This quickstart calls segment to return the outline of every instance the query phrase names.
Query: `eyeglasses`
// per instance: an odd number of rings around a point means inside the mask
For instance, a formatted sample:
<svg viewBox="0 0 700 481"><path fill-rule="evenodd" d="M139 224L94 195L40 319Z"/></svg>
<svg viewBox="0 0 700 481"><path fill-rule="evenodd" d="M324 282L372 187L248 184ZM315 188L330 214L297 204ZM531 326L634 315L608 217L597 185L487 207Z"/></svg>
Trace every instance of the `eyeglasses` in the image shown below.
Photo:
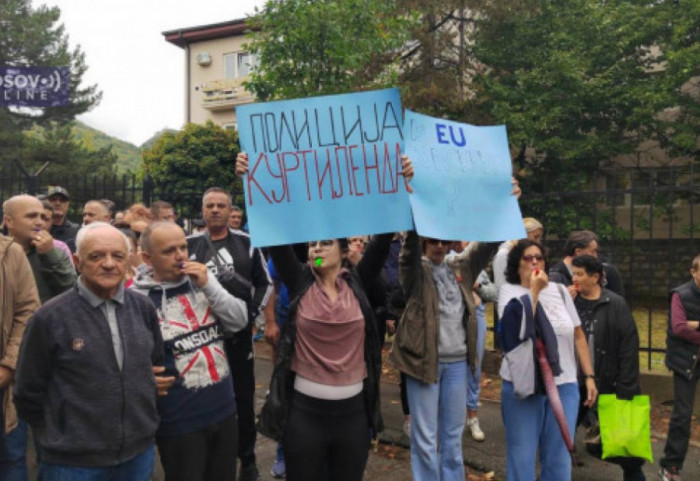
<svg viewBox="0 0 700 481"><path fill-rule="evenodd" d="M428 240L427 238L427 243L432 245L436 245L441 244L444 246L451 244L451 241L444 240L438 239L429 238Z"/></svg>
<svg viewBox="0 0 700 481"><path fill-rule="evenodd" d="M524 255L521 259L527 262L531 262L534 260L538 261L538 262L543 260L545 258L541 255Z"/></svg>
<svg viewBox="0 0 700 481"><path fill-rule="evenodd" d="M319 241L313 241L309 242L309 248L314 248L318 246L322 247L323 248L329 248L334 244L334 240L321 240Z"/></svg>

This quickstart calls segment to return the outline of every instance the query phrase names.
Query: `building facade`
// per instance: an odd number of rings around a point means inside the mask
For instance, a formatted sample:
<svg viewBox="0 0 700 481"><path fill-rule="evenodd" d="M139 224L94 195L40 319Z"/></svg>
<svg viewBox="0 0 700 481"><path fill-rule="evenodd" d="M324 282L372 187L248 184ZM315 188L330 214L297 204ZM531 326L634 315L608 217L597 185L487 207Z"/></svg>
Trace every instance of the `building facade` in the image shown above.
<svg viewBox="0 0 700 481"><path fill-rule="evenodd" d="M235 106L254 102L254 97L244 89L243 83L256 63L256 58L245 50L246 35L249 30L244 18L221 23L192 27L163 32L164 39L185 51L185 123L204 124L208 119L225 128L237 128Z"/></svg>

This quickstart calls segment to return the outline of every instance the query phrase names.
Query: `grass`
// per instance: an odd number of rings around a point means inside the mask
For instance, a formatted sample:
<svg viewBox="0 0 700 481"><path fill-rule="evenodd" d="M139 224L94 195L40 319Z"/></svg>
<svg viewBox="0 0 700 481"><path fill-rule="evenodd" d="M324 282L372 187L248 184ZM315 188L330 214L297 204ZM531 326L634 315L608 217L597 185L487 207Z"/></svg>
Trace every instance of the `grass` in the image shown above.
<svg viewBox="0 0 700 481"><path fill-rule="evenodd" d="M633 309L633 316L636 322L638 330L641 349L652 348L665 349L667 312L665 307L652 306L650 307L637 307ZM664 364L664 359L665 355L663 352L650 354L645 351L640 351L639 355L640 367L641 370L647 370L653 372L666 372L667 370ZM487 320L487 326L493 326L493 307L490 303L486 308ZM494 344L494 331L488 330L486 344L487 348L493 348Z"/></svg>

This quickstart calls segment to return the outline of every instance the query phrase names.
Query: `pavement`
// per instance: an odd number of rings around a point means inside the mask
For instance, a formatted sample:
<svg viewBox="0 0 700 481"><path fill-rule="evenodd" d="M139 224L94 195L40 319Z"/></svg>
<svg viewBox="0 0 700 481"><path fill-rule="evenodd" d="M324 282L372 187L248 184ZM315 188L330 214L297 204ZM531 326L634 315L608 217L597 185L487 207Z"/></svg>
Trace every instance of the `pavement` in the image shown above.
<svg viewBox="0 0 700 481"><path fill-rule="evenodd" d="M409 442L403 432L403 414L401 410L399 385L391 382L381 382L382 410L386 429L380 436L379 454L371 453L364 479L368 481L411 481ZM487 437L484 442L473 441L467 432L463 439L465 465L474 471L474 477L468 479L479 479L478 473L484 474L493 472L492 481L505 481L506 450L505 445L505 431L502 423L500 402L482 401L479 411L480 424ZM583 465L573 468L573 481L622 481L622 471L620 467L592 457L584 452L583 431L578 429L576 441L578 455L576 460ZM272 365L267 348L259 347L256 353L256 376L258 407L262 405L271 373ZM261 473L265 481L272 480L269 471L274 458L274 443L259 435L258 442L258 454ZM690 445L682 475L685 481L700 481L700 446ZM661 435L657 434L651 437L655 463L645 463L644 471L648 481L657 480L659 468L658 461L662 456L665 440ZM393 447L397 448L388 450L393 459L388 457L382 447ZM258 342L255 347L261 346Z"/></svg>
<svg viewBox="0 0 700 481"><path fill-rule="evenodd" d="M409 441L403 433L403 414L401 410L399 385L385 380L381 385L381 395L382 411L386 429L380 436L378 446L370 452L364 479L368 481L411 481ZM501 418L501 403L483 400L479 409L480 424L487 437L484 442L474 442L468 434L464 436L464 461L471 474L466 479L479 480L505 481L505 433ZM578 430L576 441L579 462L583 464L573 469L573 481L622 481L622 473L619 467L594 458L585 453L583 447L583 431ZM272 370L269 348L262 343L256 343L256 400L258 409L263 405ZM275 458L276 442L259 435L256 450L262 481L274 480L269 471ZM693 444L689 449L682 475L685 481L700 480L700 447ZM661 457L665 440L658 434L651 438L655 463L648 463L643 467L648 481L658 480L658 461ZM29 463L31 480L36 479L36 467L33 462L33 443L30 443ZM164 476L158 462L151 481L164 481Z"/></svg>

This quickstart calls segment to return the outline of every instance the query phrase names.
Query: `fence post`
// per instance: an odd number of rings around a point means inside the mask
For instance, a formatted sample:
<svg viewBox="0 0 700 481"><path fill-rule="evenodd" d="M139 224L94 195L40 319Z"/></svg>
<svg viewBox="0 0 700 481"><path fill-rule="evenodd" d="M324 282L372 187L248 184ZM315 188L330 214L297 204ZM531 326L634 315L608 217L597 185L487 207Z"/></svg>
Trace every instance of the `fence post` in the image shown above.
<svg viewBox="0 0 700 481"><path fill-rule="evenodd" d="M146 206L150 205L152 198L154 186L153 181L150 175L147 173L143 180L142 189L142 198L143 202Z"/></svg>

